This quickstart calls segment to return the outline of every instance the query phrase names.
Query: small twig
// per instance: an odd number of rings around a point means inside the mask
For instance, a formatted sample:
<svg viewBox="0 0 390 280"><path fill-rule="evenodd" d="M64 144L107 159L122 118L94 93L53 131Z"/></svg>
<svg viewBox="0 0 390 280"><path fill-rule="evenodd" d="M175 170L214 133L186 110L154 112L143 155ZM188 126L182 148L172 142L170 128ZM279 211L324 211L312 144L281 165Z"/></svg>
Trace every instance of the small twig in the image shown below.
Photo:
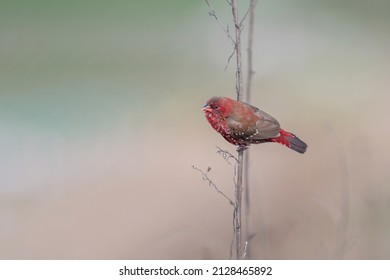
<svg viewBox="0 0 390 280"><path fill-rule="evenodd" d="M249 19L248 40L248 47L247 51L248 55L247 60L248 61L247 68L247 75L246 92L246 96L245 101L248 103L252 102L251 101L252 79L254 74L253 65L253 51L252 53L253 47L254 25L255 12L255 8L258 1L254 0L251 0L251 2L249 10Z"/></svg>
<svg viewBox="0 0 390 280"><path fill-rule="evenodd" d="M219 18L216 13L214 9L210 3L209 0L205 0L206 4L208 5L211 10L209 13L209 15L215 18L219 24L221 28L227 36L231 42L233 44L234 48L227 61L227 63L224 70L226 71L230 63L231 58L234 56L236 49L236 42L232 36L230 34L229 29L229 25L227 25L225 29L224 25ZM229 5L231 5L231 4L228 0Z"/></svg>
<svg viewBox="0 0 390 280"><path fill-rule="evenodd" d="M229 202L229 204L234 206L234 202L218 188L218 186L209 178L207 173L210 172L211 168L209 166L208 168L206 172L205 172L202 170L193 165L192 164L192 168L198 171L202 174L202 179L207 182L209 186L211 186Z"/></svg>
<svg viewBox="0 0 390 280"><path fill-rule="evenodd" d="M248 15L249 13L250 15L250 12L254 10L255 6L256 6L258 1L256 0L251 0L250 5L250 7L248 9L240 22L240 30L242 26L244 21L245 21Z"/></svg>
<svg viewBox="0 0 390 280"><path fill-rule="evenodd" d="M207 0L205 0L206 4L208 5L211 10L209 13L209 15L215 18L219 24L221 28L231 41L233 44L234 45L236 44L234 38L230 35L229 31L229 27L227 25L226 29L223 24L217 15L214 9L211 5L209 1Z"/></svg>
<svg viewBox="0 0 390 280"><path fill-rule="evenodd" d="M237 0L231 0L231 4L233 17L233 21L235 26L235 48L237 68L236 75L236 89L237 99L238 101L242 101L243 82L242 71L242 64L241 43L241 35L240 22L238 10L237 5Z"/></svg>
<svg viewBox="0 0 390 280"><path fill-rule="evenodd" d="M225 72L228 67L230 63L231 59L234 55L236 50L236 48L234 48L232 52L227 61L227 63L224 70L225 70Z"/></svg>
<svg viewBox="0 0 390 280"><path fill-rule="evenodd" d="M231 164L230 159L234 159L235 163L239 162L238 161L238 159L232 154L227 150L225 150L221 149L218 145L217 148L217 153L221 155L222 156L224 160L228 162L228 164Z"/></svg>

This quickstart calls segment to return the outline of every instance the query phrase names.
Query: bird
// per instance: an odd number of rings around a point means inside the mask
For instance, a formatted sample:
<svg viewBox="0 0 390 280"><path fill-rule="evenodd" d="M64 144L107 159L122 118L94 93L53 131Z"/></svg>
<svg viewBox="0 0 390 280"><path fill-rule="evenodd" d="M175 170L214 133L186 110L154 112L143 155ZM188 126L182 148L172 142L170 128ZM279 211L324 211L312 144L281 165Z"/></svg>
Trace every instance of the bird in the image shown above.
<svg viewBox="0 0 390 280"><path fill-rule="evenodd" d="M279 143L301 154L305 153L307 149L307 145L294 134L286 131L281 128L279 123L275 118L256 107L241 101L237 101L227 97L212 97L207 102L202 109L207 120L213 128L219 133L230 143L237 146L237 150L245 150L252 144L256 144L270 142L274 142Z"/></svg>

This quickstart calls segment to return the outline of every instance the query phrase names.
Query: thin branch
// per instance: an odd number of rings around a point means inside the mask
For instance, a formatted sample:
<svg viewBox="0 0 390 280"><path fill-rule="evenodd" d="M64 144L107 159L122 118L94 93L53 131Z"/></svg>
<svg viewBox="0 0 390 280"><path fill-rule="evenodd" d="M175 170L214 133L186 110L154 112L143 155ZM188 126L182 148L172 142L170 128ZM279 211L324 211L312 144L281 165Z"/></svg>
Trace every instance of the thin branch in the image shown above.
<svg viewBox="0 0 390 280"><path fill-rule="evenodd" d="M237 0L231 0L232 12L233 16L233 20L235 28L235 39L236 61L237 65L236 78L236 89L237 99L238 101L242 101L243 78L242 75L242 64L241 43L241 35L240 20L238 12L237 4Z"/></svg>
<svg viewBox="0 0 390 280"><path fill-rule="evenodd" d="M238 161L238 159L232 154L227 150L224 150L217 146L217 153L221 155L225 160L226 161L230 164L230 159L234 159L235 163L239 162Z"/></svg>
<svg viewBox="0 0 390 280"><path fill-rule="evenodd" d="M253 13L254 8L255 10L255 6L256 6L258 1L256 0L251 0L250 5L250 6L243 17L240 23L240 27L242 27L243 23L246 19L248 15L248 14Z"/></svg>
<svg viewBox="0 0 390 280"><path fill-rule="evenodd" d="M218 187L208 176L208 171L209 173L211 169L209 166L208 168L206 172L205 172L202 170L193 165L192 164L192 168L198 171L202 174L202 179L207 182L209 186L211 186L229 202L229 204L234 206L234 202L218 188Z"/></svg>
<svg viewBox="0 0 390 280"><path fill-rule="evenodd" d="M236 247L236 258L238 259L242 259L243 254L242 253L242 239L241 235L242 227L241 213L242 201L242 195L243 189L242 185L243 181L243 160L244 150L240 149L238 149L238 153L237 176L237 180L235 188L235 198L234 219L234 223Z"/></svg>
<svg viewBox="0 0 390 280"><path fill-rule="evenodd" d="M215 18L219 24L221 28L231 41L233 44L234 46L236 43L234 39L230 34L229 32L229 28L227 25L226 29L223 24L217 15L214 9L208 0L205 0L206 4L208 5L211 10L209 13L209 15Z"/></svg>
<svg viewBox="0 0 390 280"><path fill-rule="evenodd" d="M232 36L230 34L229 29L229 25L227 25L225 29L224 25L217 15L214 9L210 3L209 0L205 0L206 4L208 5L211 10L209 13L209 15L215 18L219 24L221 28L230 40L234 46L234 48L227 61L227 63L225 67L225 72L228 67L230 63L231 58L234 56L236 49L236 42ZM228 0L229 5L231 5L231 4Z"/></svg>
<svg viewBox="0 0 390 280"><path fill-rule="evenodd" d="M231 54L228 59L227 63L225 67L225 72L228 67L230 63L231 59L234 55L235 54L236 48L234 48Z"/></svg>
<svg viewBox="0 0 390 280"><path fill-rule="evenodd" d="M231 238L230 250L229 259L231 260L233 257L233 255L234 241L235 240L234 235L232 239Z"/></svg>
<svg viewBox="0 0 390 280"><path fill-rule="evenodd" d="M254 25L255 12L255 8L258 1L256 0L251 0L251 2L249 10L249 19L248 40L248 47L247 51L248 55L247 60L248 60L247 67L247 75L246 92L246 96L245 101L248 103L252 102L251 101L252 81L254 73L255 73L253 69L253 51L252 53L253 47Z"/></svg>

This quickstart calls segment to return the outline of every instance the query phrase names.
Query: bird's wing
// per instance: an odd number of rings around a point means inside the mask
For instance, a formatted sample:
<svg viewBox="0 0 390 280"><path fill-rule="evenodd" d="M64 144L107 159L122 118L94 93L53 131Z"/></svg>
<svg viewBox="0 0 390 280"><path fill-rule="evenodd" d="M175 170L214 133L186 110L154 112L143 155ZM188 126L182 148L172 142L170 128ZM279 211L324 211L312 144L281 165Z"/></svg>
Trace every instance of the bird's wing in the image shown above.
<svg viewBox="0 0 390 280"><path fill-rule="evenodd" d="M259 118L256 122L256 131L260 131L259 135L253 135L252 140L272 138L279 136L280 125L278 121L274 118L268 114L261 110L256 108L257 109L256 114Z"/></svg>
<svg viewBox="0 0 390 280"><path fill-rule="evenodd" d="M279 132L280 126L277 120L268 114L257 108L253 106L248 104L250 106L252 113L246 120L241 119L237 119L233 117L228 119L228 126L231 134L235 139L254 141L272 138L279 136Z"/></svg>

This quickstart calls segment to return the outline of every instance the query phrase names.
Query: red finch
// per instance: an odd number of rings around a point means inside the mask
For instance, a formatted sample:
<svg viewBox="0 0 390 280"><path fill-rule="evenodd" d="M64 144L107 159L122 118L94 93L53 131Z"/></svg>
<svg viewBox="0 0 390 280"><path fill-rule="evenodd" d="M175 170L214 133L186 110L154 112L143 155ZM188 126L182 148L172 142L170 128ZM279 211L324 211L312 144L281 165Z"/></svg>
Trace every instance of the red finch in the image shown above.
<svg viewBox="0 0 390 280"><path fill-rule="evenodd" d="M284 131L277 120L263 111L249 104L231 99L227 97L211 97L202 109L205 113L206 118L213 128L218 132L229 142L242 148L245 148L251 144L255 144L267 142L276 142L284 145L293 150L303 154L306 153L307 145L292 133Z"/></svg>

